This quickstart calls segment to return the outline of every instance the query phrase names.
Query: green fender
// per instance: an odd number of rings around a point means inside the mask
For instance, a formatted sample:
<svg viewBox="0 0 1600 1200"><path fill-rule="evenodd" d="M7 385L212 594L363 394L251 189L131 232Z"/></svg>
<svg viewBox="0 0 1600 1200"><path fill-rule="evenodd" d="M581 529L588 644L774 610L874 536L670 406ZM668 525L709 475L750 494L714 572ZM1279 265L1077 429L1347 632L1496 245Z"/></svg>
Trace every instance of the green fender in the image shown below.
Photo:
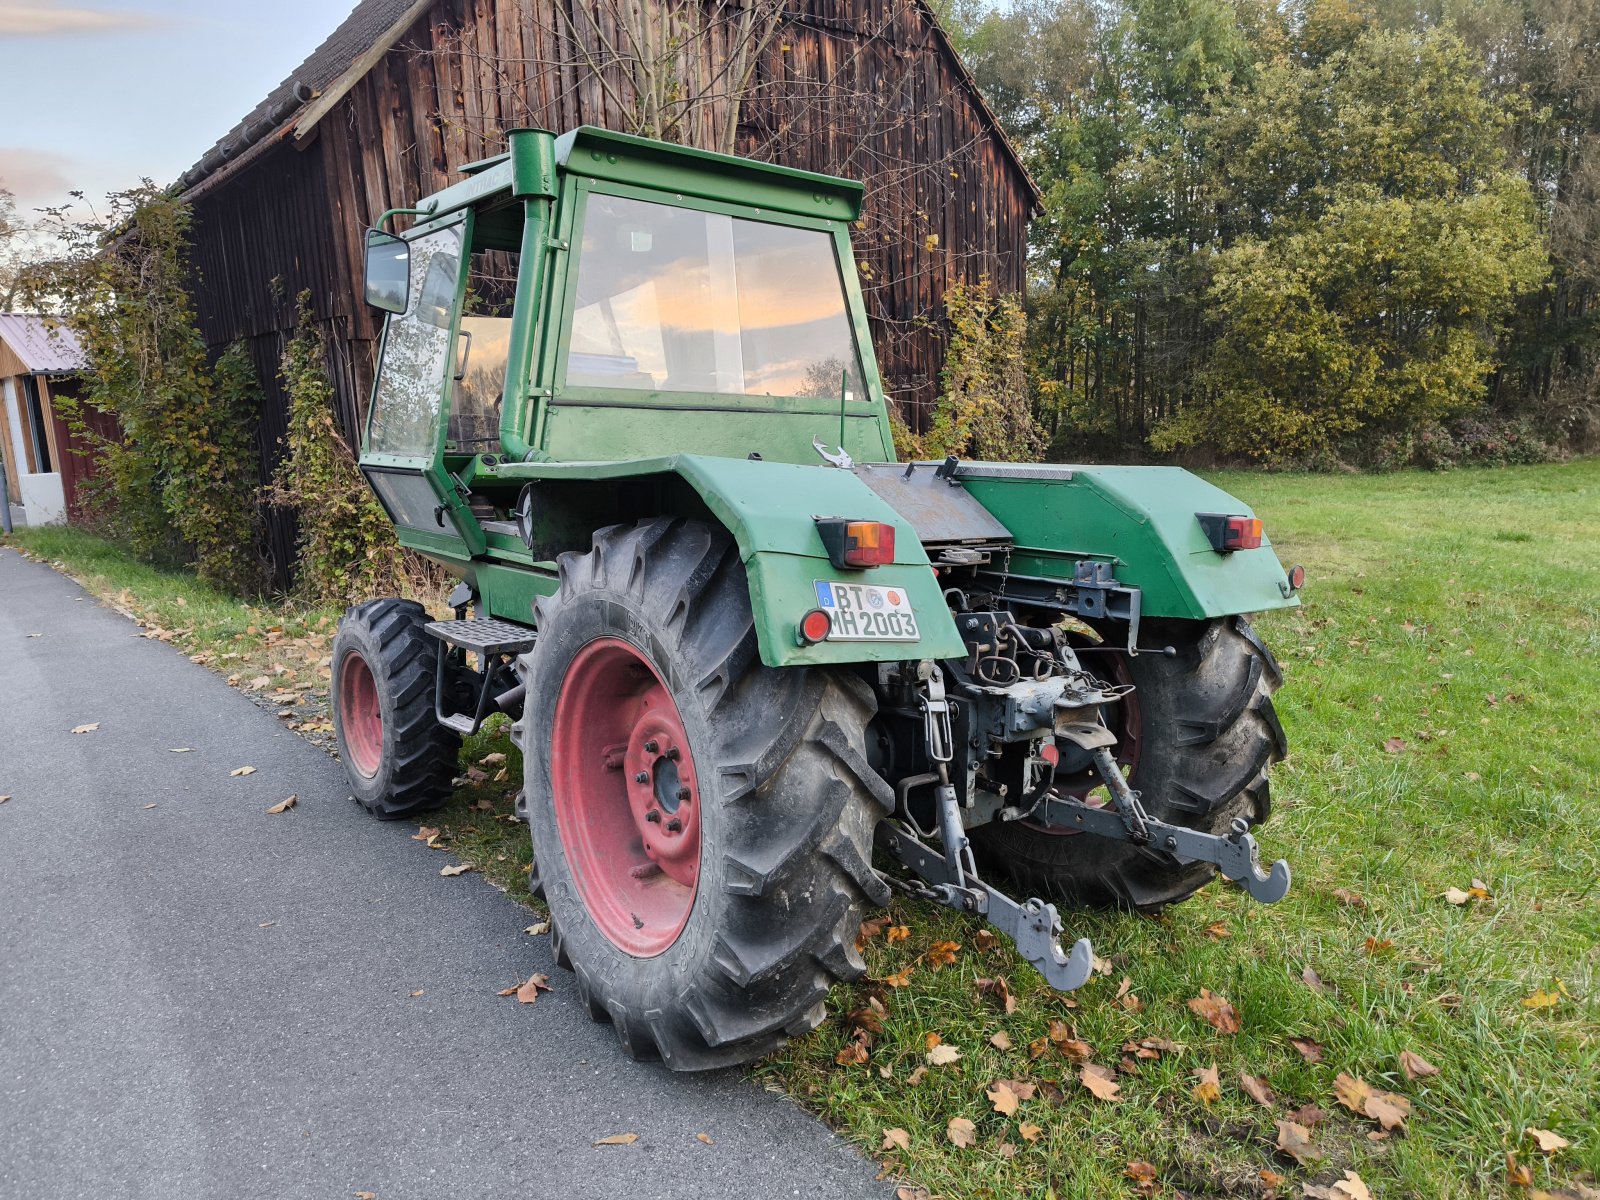
<svg viewBox="0 0 1600 1200"><path fill-rule="evenodd" d="M1294 606L1300 603L1265 534L1261 548L1220 555L1210 546L1196 513L1255 516L1251 508L1221 489L1178 467L1052 466L1035 469L999 467L993 477L983 477L984 464L963 464L962 484L1012 535L1016 546L1008 567L1012 574L1071 581L1077 560L1112 562L1118 584L1140 589L1143 616L1201 619Z"/></svg>
<svg viewBox="0 0 1600 1200"><path fill-rule="evenodd" d="M930 563L911 525L849 471L823 465L810 466L699 455L671 455L648 459L613 462L522 463L504 466L496 473L499 479L596 480L674 474L688 482L734 537L747 570L762 662L774 667L963 657L966 652ZM803 646L796 637L800 618L817 605L816 582L820 580L876 584L905 590L922 635L918 641L826 642ZM896 561L861 571L836 570L829 561L814 522L819 515L878 521L896 526Z"/></svg>

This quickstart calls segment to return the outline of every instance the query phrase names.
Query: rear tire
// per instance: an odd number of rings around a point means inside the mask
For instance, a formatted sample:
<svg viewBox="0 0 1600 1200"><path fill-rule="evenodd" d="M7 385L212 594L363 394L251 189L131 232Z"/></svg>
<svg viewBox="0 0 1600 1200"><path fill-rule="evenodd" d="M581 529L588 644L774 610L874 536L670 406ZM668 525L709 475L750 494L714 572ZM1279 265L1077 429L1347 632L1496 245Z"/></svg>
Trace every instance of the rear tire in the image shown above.
<svg viewBox="0 0 1600 1200"><path fill-rule="evenodd" d="M450 797L461 743L458 735L438 723L435 714L436 641L422 629L430 618L419 603L387 597L354 606L342 618L333 644L330 701L339 749L356 800L379 819L399 819L438 806Z"/></svg>
<svg viewBox="0 0 1600 1200"><path fill-rule="evenodd" d="M887 901L887 887L871 867L872 831L892 807L893 795L866 763L864 731L877 706L869 686L846 671L766 668L760 660L744 568L732 539L720 528L666 518L599 531L590 553L562 555L560 593L537 604L539 640L521 664L527 687L523 739L529 823L558 963L570 967L591 1016L612 1023L631 1057L660 1058L673 1070L703 1070L748 1062L822 1022L829 986L865 971L854 943L865 907ZM681 820L675 845L661 840L665 813Z"/></svg>
<svg viewBox="0 0 1600 1200"><path fill-rule="evenodd" d="M1265 821L1270 809L1268 769L1287 755L1287 743L1270 698L1282 682L1279 665L1243 616L1208 621L1146 620L1141 627L1141 641L1175 647L1176 658L1150 654L1116 656L1136 690L1122 702L1138 704L1137 718L1112 724L1141 731L1138 752L1129 780L1148 813L1161 820L1222 835L1239 816L1253 826ZM1188 898L1213 878L1217 868L1207 863L1182 864L1163 851L1077 832L1055 832L1017 822L982 826L972 831L974 846L984 863L1009 875L1024 889L1064 903L1152 912ZM1110 674L1103 660L1091 664L1098 674Z"/></svg>

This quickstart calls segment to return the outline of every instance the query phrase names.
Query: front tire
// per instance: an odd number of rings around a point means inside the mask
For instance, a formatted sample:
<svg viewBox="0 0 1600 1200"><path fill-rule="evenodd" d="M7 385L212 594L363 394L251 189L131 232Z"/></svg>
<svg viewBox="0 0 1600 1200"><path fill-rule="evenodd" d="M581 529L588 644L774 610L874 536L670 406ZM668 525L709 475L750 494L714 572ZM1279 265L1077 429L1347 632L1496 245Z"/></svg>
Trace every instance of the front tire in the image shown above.
<svg viewBox="0 0 1600 1200"><path fill-rule="evenodd" d="M1131 682L1136 690L1119 704L1137 707L1113 715L1110 724L1121 740L1113 752L1131 771L1127 778L1147 811L1156 819L1224 835L1236 817L1254 826L1264 821L1270 812L1269 767L1287 755L1287 741L1270 699L1281 683L1281 668L1244 617L1230 617L1211 621L1146 620L1140 640L1174 647L1177 656L1109 654L1090 664L1096 672ZM1074 831L1051 830L1020 822L987 824L972 831L974 846L985 863L1009 875L1023 888L1063 903L1153 912L1188 898L1216 876L1215 865L1199 862L1184 864L1164 851ZM1057 778L1068 792L1082 791L1082 778Z"/></svg>
<svg viewBox="0 0 1600 1200"><path fill-rule="evenodd" d="M451 795L461 738L437 722L435 714L436 642L422 628L430 619L420 603L387 597L354 606L342 618L333 643L330 701L339 749L355 799L379 819L401 819L442 804Z"/></svg>
<svg viewBox="0 0 1600 1200"><path fill-rule="evenodd" d="M674 1070L702 1070L747 1062L821 1023L828 988L865 970L854 943L864 909L889 897L870 862L873 828L892 806L892 793L867 765L863 739L876 705L870 687L845 671L766 668L759 659L745 569L725 530L665 518L599 531L588 555L562 555L560 593L538 604L538 642L521 663L528 690L523 740L530 830L559 963L570 966L592 1016L613 1023L626 1050L635 1058L660 1058Z"/></svg>

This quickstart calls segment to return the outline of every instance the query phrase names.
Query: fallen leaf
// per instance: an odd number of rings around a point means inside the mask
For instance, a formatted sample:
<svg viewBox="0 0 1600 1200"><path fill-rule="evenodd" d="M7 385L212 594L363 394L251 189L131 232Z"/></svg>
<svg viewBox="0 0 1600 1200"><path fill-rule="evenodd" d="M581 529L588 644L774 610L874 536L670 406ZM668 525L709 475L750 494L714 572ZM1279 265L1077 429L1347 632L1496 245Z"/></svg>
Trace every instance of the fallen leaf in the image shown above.
<svg viewBox="0 0 1600 1200"><path fill-rule="evenodd" d="M1332 889L1333 897L1345 905L1363 909L1367 907L1367 902L1361 894L1346 888L1341 887Z"/></svg>
<svg viewBox="0 0 1600 1200"><path fill-rule="evenodd" d="M1366 1100L1363 1111L1367 1116L1377 1120L1385 1130L1405 1129L1405 1122L1411 1111L1410 1101L1406 1097L1374 1088Z"/></svg>
<svg viewBox="0 0 1600 1200"><path fill-rule="evenodd" d="M936 971L945 966L954 964L956 954L961 948L959 942L941 941L935 943L930 947L925 956L927 962Z"/></svg>
<svg viewBox="0 0 1600 1200"><path fill-rule="evenodd" d="M548 933L550 928L550 921L541 921L533 924L525 928L524 933L531 936L541 936Z"/></svg>
<svg viewBox="0 0 1600 1200"><path fill-rule="evenodd" d="M419 828L418 832L411 837L411 840L415 840L421 842L430 842L439 837L441 831L437 828L424 826Z"/></svg>
<svg viewBox="0 0 1600 1200"><path fill-rule="evenodd" d="M1008 1016L1016 1012L1017 1003L1005 978L981 978L976 981L979 992L995 1000Z"/></svg>
<svg viewBox="0 0 1600 1200"><path fill-rule="evenodd" d="M1367 952L1375 956L1386 956L1394 950L1394 944L1392 939L1380 939L1369 935L1365 940L1364 947Z"/></svg>
<svg viewBox="0 0 1600 1200"><path fill-rule="evenodd" d="M1307 1103L1289 1113L1290 1119L1310 1128L1322 1123L1326 1118L1326 1113L1313 1103Z"/></svg>
<svg viewBox="0 0 1600 1200"><path fill-rule="evenodd" d="M451 866L447 866L441 869L439 875L447 877L453 877L475 870L474 866L469 863L460 863Z"/></svg>
<svg viewBox="0 0 1600 1200"><path fill-rule="evenodd" d="M1370 1190L1354 1171L1345 1170L1343 1179L1323 1188L1312 1185L1305 1185L1305 1194L1318 1200L1373 1200Z"/></svg>
<svg viewBox="0 0 1600 1200"><path fill-rule="evenodd" d="M863 921L859 924L856 940L856 947L858 951L864 949L865 945L887 928L890 922L890 917L882 916Z"/></svg>
<svg viewBox="0 0 1600 1200"><path fill-rule="evenodd" d="M1031 1143L1038 1141L1044 1131L1042 1126L1026 1121L1021 1121L1018 1126L1018 1132L1025 1140Z"/></svg>
<svg viewBox="0 0 1600 1200"><path fill-rule="evenodd" d="M911 1072L907 1078L907 1082L908 1086L917 1087L928 1072L928 1068L924 1065L918 1065Z"/></svg>
<svg viewBox="0 0 1600 1200"><path fill-rule="evenodd" d="M1109 960L1102 957L1095 953L1091 953L1092 969L1096 974L1107 977L1112 973L1113 965Z"/></svg>
<svg viewBox="0 0 1600 1200"><path fill-rule="evenodd" d="M1303 982L1315 992L1327 992L1328 987L1313 968L1308 966L1303 969L1301 976Z"/></svg>
<svg viewBox="0 0 1600 1200"><path fill-rule="evenodd" d="M369 1191L357 1191L352 1193L354 1200L377 1200L377 1193Z"/></svg>
<svg viewBox="0 0 1600 1200"><path fill-rule="evenodd" d="M155 808L158 806L156 802L152 802L143 806L143 810L147 811ZM2 799L9 799L9 796Z"/></svg>
<svg viewBox="0 0 1600 1200"><path fill-rule="evenodd" d="M1507 1181L1510 1186L1521 1188L1529 1188L1532 1184L1532 1173L1529 1167L1518 1162L1517 1155L1513 1150L1505 1153L1505 1162L1507 1173Z"/></svg>
<svg viewBox="0 0 1600 1200"><path fill-rule="evenodd" d="M1467 904L1472 897L1469 892L1458 887L1450 886L1442 896L1452 905L1459 906Z"/></svg>
<svg viewBox="0 0 1600 1200"><path fill-rule="evenodd" d="M1336 1078L1334 1086L1335 1096L1339 1103L1355 1113L1364 1115L1364 1108L1367 1100L1371 1094L1371 1090L1365 1082L1340 1071Z"/></svg>
<svg viewBox="0 0 1600 1200"><path fill-rule="evenodd" d="M417 998L422 996L426 993L424 989L418 989L409 993L409 998Z"/></svg>
<svg viewBox="0 0 1600 1200"><path fill-rule="evenodd" d="M275 925L277 921L269 921L265 922L259 923L258 928L269 928Z"/></svg>
<svg viewBox="0 0 1600 1200"><path fill-rule="evenodd" d="M1233 1034L1240 1032L1241 1023L1237 1013L1226 999L1213 993L1208 989L1202 988L1199 996L1188 1000L1187 1005L1191 1011L1212 1025L1222 1033Z"/></svg>
<svg viewBox="0 0 1600 1200"><path fill-rule="evenodd" d="M1300 1054L1305 1061L1313 1064L1321 1062L1323 1058L1323 1048L1320 1043L1308 1038L1289 1038L1290 1043Z"/></svg>
<svg viewBox="0 0 1600 1200"><path fill-rule="evenodd" d="M931 1200L930 1193L926 1187L907 1185L898 1187L895 1194L896 1200Z"/></svg>
<svg viewBox="0 0 1600 1200"><path fill-rule="evenodd" d="M972 1121L962 1117L955 1117L950 1119L947 1125L947 1139L958 1148L969 1148L976 1144L976 1130Z"/></svg>
<svg viewBox="0 0 1600 1200"><path fill-rule="evenodd" d="M1004 1159L1009 1160L1014 1159L1018 1148L1012 1143L1008 1141L1002 1141L997 1148L997 1153Z"/></svg>
<svg viewBox="0 0 1600 1200"><path fill-rule="evenodd" d="M3 804L9 801L14 797L10 794L6 794L4 795L0 795L0 804Z"/></svg>
<svg viewBox="0 0 1600 1200"><path fill-rule="evenodd" d="M1111 1101L1119 1100L1120 1085L1116 1082L1113 1072L1107 1068L1093 1063L1082 1066L1078 1077L1083 1086L1099 1099Z"/></svg>
<svg viewBox="0 0 1600 1200"><path fill-rule="evenodd" d="M1440 1070L1427 1061L1409 1050L1402 1050L1399 1056L1399 1061L1402 1071L1408 1080L1414 1081L1418 1079L1438 1075Z"/></svg>
<svg viewBox="0 0 1600 1200"><path fill-rule="evenodd" d="M904 970L883 977L881 981L892 988L899 988L908 986L915 966L907 966Z"/></svg>
<svg viewBox="0 0 1600 1200"><path fill-rule="evenodd" d="M987 1088L985 1094L995 1111L1005 1116L1010 1116L1016 1113L1019 1102L1018 1097L1005 1081L998 1081Z"/></svg>
<svg viewBox="0 0 1600 1200"><path fill-rule="evenodd" d="M99 722L86 724L73 727L70 732L75 735L79 735L98 730Z"/></svg>
<svg viewBox="0 0 1600 1200"><path fill-rule="evenodd" d="M1534 993L1522 1000L1522 1005L1527 1008L1533 1009L1553 1007L1559 1003L1560 997L1559 993L1542 989L1536 989Z"/></svg>
<svg viewBox="0 0 1600 1200"><path fill-rule="evenodd" d="M862 1041L853 1039L838 1051L835 1056L836 1065L846 1066L867 1064L869 1056L868 1048Z"/></svg>
<svg viewBox="0 0 1600 1200"><path fill-rule="evenodd" d="M179 747L177 748L170 748L169 752L179 754L192 752L192 748L186 747Z"/></svg>
<svg viewBox="0 0 1600 1200"><path fill-rule="evenodd" d="M928 1064L935 1066L948 1065L957 1061L962 1057L960 1050L954 1046L941 1043L928 1050L926 1057Z"/></svg>
<svg viewBox="0 0 1600 1200"><path fill-rule="evenodd" d="M1142 1039L1138 1043L1141 1049L1157 1053L1182 1053L1183 1047L1169 1039L1157 1037Z"/></svg>
<svg viewBox="0 0 1600 1200"><path fill-rule="evenodd" d="M1392 737L1385 740L1383 744L1383 748L1386 753L1397 754L1405 750L1407 746L1407 742L1403 739L1398 737Z"/></svg>
<svg viewBox="0 0 1600 1200"><path fill-rule="evenodd" d="M1131 991L1132 984L1130 977L1124 976L1114 998L1113 1002L1128 1011L1136 1013L1143 1011L1144 1005L1138 996Z"/></svg>
<svg viewBox="0 0 1600 1200"><path fill-rule="evenodd" d="M485 766L498 766L506 763L506 755L502 752L493 752L480 759L480 765Z"/></svg>
<svg viewBox="0 0 1600 1200"><path fill-rule="evenodd" d="M1278 1120L1276 1144L1277 1148L1303 1166L1308 1166L1322 1158L1312 1142L1310 1129L1301 1123L1290 1120Z"/></svg>
<svg viewBox="0 0 1600 1200"><path fill-rule="evenodd" d="M1541 1151L1547 1154L1553 1154L1570 1146L1570 1142L1553 1132L1532 1127L1528 1127L1524 1132L1535 1141Z"/></svg>
<svg viewBox="0 0 1600 1200"><path fill-rule="evenodd" d="M1202 1069L1194 1073L1197 1082L1191 1093L1195 1100L1208 1105L1220 1099L1220 1085L1218 1069L1214 1062L1210 1067Z"/></svg>
<svg viewBox="0 0 1600 1200"><path fill-rule="evenodd" d="M900 925L902 926L891 926L886 931L886 941L891 944L898 942L907 940L911 934L908 926Z"/></svg>
<svg viewBox="0 0 1600 1200"><path fill-rule="evenodd" d="M999 1050L1008 1051L1013 1048L1012 1040L1006 1031L1000 1030L990 1036L988 1040L990 1045Z"/></svg>
<svg viewBox="0 0 1600 1200"><path fill-rule="evenodd" d="M1265 1107L1274 1108L1277 1102L1274 1094L1270 1086L1264 1078L1241 1071L1239 1077L1241 1089L1254 1100Z"/></svg>
<svg viewBox="0 0 1600 1200"><path fill-rule="evenodd" d="M897 1127L883 1130L883 1138L881 1149L886 1151L896 1149L903 1151L909 1151L911 1142L910 1134L906 1129Z"/></svg>
<svg viewBox="0 0 1600 1200"><path fill-rule="evenodd" d="M1218 920L1207 926L1204 931L1205 936L1213 940L1221 940L1232 936L1232 932L1224 921Z"/></svg>
<svg viewBox="0 0 1600 1200"><path fill-rule="evenodd" d="M1259 1181L1268 1189L1274 1189L1288 1182L1286 1177L1268 1168L1262 1168L1258 1174Z"/></svg>
<svg viewBox="0 0 1600 1200"><path fill-rule="evenodd" d="M638 1133L629 1132L611 1135L599 1139L592 1143L595 1146L630 1145L637 1141L639 1137Z"/></svg>
<svg viewBox="0 0 1600 1200"><path fill-rule="evenodd" d="M542 973L535 973L520 985L514 993L520 1004L532 1004L536 1002L540 990L548 992L553 990L549 983L548 976Z"/></svg>
<svg viewBox="0 0 1600 1200"><path fill-rule="evenodd" d="M276 815L287 811L292 808L296 807L298 800L297 794L292 794L283 801L273 806L269 807L266 811L269 815Z"/></svg>
<svg viewBox="0 0 1600 1200"><path fill-rule="evenodd" d="M697 1140L706 1145L714 1145L713 1140L708 1133L703 1132L699 1132L695 1135Z"/></svg>
<svg viewBox="0 0 1600 1200"><path fill-rule="evenodd" d="M981 952L987 952L995 948L999 943L999 937L990 929L981 929L974 936L975 947Z"/></svg>
<svg viewBox="0 0 1600 1200"><path fill-rule="evenodd" d="M1135 1189L1140 1195L1153 1195L1153 1186L1157 1178L1156 1168L1150 1162L1139 1160L1128 1162L1124 1174L1128 1178L1137 1182L1140 1186Z"/></svg>
<svg viewBox="0 0 1600 1200"><path fill-rule="evenodd" d="M240 768L235 769L230 772L230 777L238 777L251 775L256 772L256 768L252 766L245 766Z"/></svg>

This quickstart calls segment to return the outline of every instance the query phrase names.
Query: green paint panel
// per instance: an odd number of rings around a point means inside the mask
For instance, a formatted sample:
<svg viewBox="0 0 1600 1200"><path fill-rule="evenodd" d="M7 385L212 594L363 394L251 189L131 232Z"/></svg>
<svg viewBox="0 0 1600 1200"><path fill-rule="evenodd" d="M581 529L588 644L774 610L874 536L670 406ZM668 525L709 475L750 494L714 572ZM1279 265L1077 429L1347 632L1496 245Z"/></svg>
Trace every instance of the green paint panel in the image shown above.
<svg viewBox="0 0 1600 1200"><path fill-rule="evenodd" d="M811 444L818 437L832 450L838 443L841 425L838 402L751 400L745 403L717 404L718 397L700 396L667 401L658 397L644 397L658 403L552 404L546 410L545 445L552 457L564 460L633 459L659 455L664 447L695 447L742 457L753 451L772 463L815 464L822 462ZM853 403L845 422L845 447L853 457L866 461L881 461L893 453L884 443L884 427L875 408Z"/></svg>
<svg viewBox="0 0 1600 1200"><path fill-rule="evenodd" d="M1112 560L1119 583L1141 589L1143 614L1194 619L1296 606L1299 600L1282 594L1288 578L1264 536L1262 549L1220 555L1211 549L1195 516L1199 511L1254 516L1249 506L1181 468L1073 466L1070 480L963 479L964 486L1013 534L1017 545L1010 568L1019 574L1071 579L1074 561L1085 558Z"/></svg>
<svg viewBox="0 0 1600 1200"><path fill-rule="evenodd" d="M558 587L553 564L541 564L535 567L480 562L475 564L474 581L482 605L493 617L528 625L533 623L533 602L536 597L554 594Z"/></svg>

